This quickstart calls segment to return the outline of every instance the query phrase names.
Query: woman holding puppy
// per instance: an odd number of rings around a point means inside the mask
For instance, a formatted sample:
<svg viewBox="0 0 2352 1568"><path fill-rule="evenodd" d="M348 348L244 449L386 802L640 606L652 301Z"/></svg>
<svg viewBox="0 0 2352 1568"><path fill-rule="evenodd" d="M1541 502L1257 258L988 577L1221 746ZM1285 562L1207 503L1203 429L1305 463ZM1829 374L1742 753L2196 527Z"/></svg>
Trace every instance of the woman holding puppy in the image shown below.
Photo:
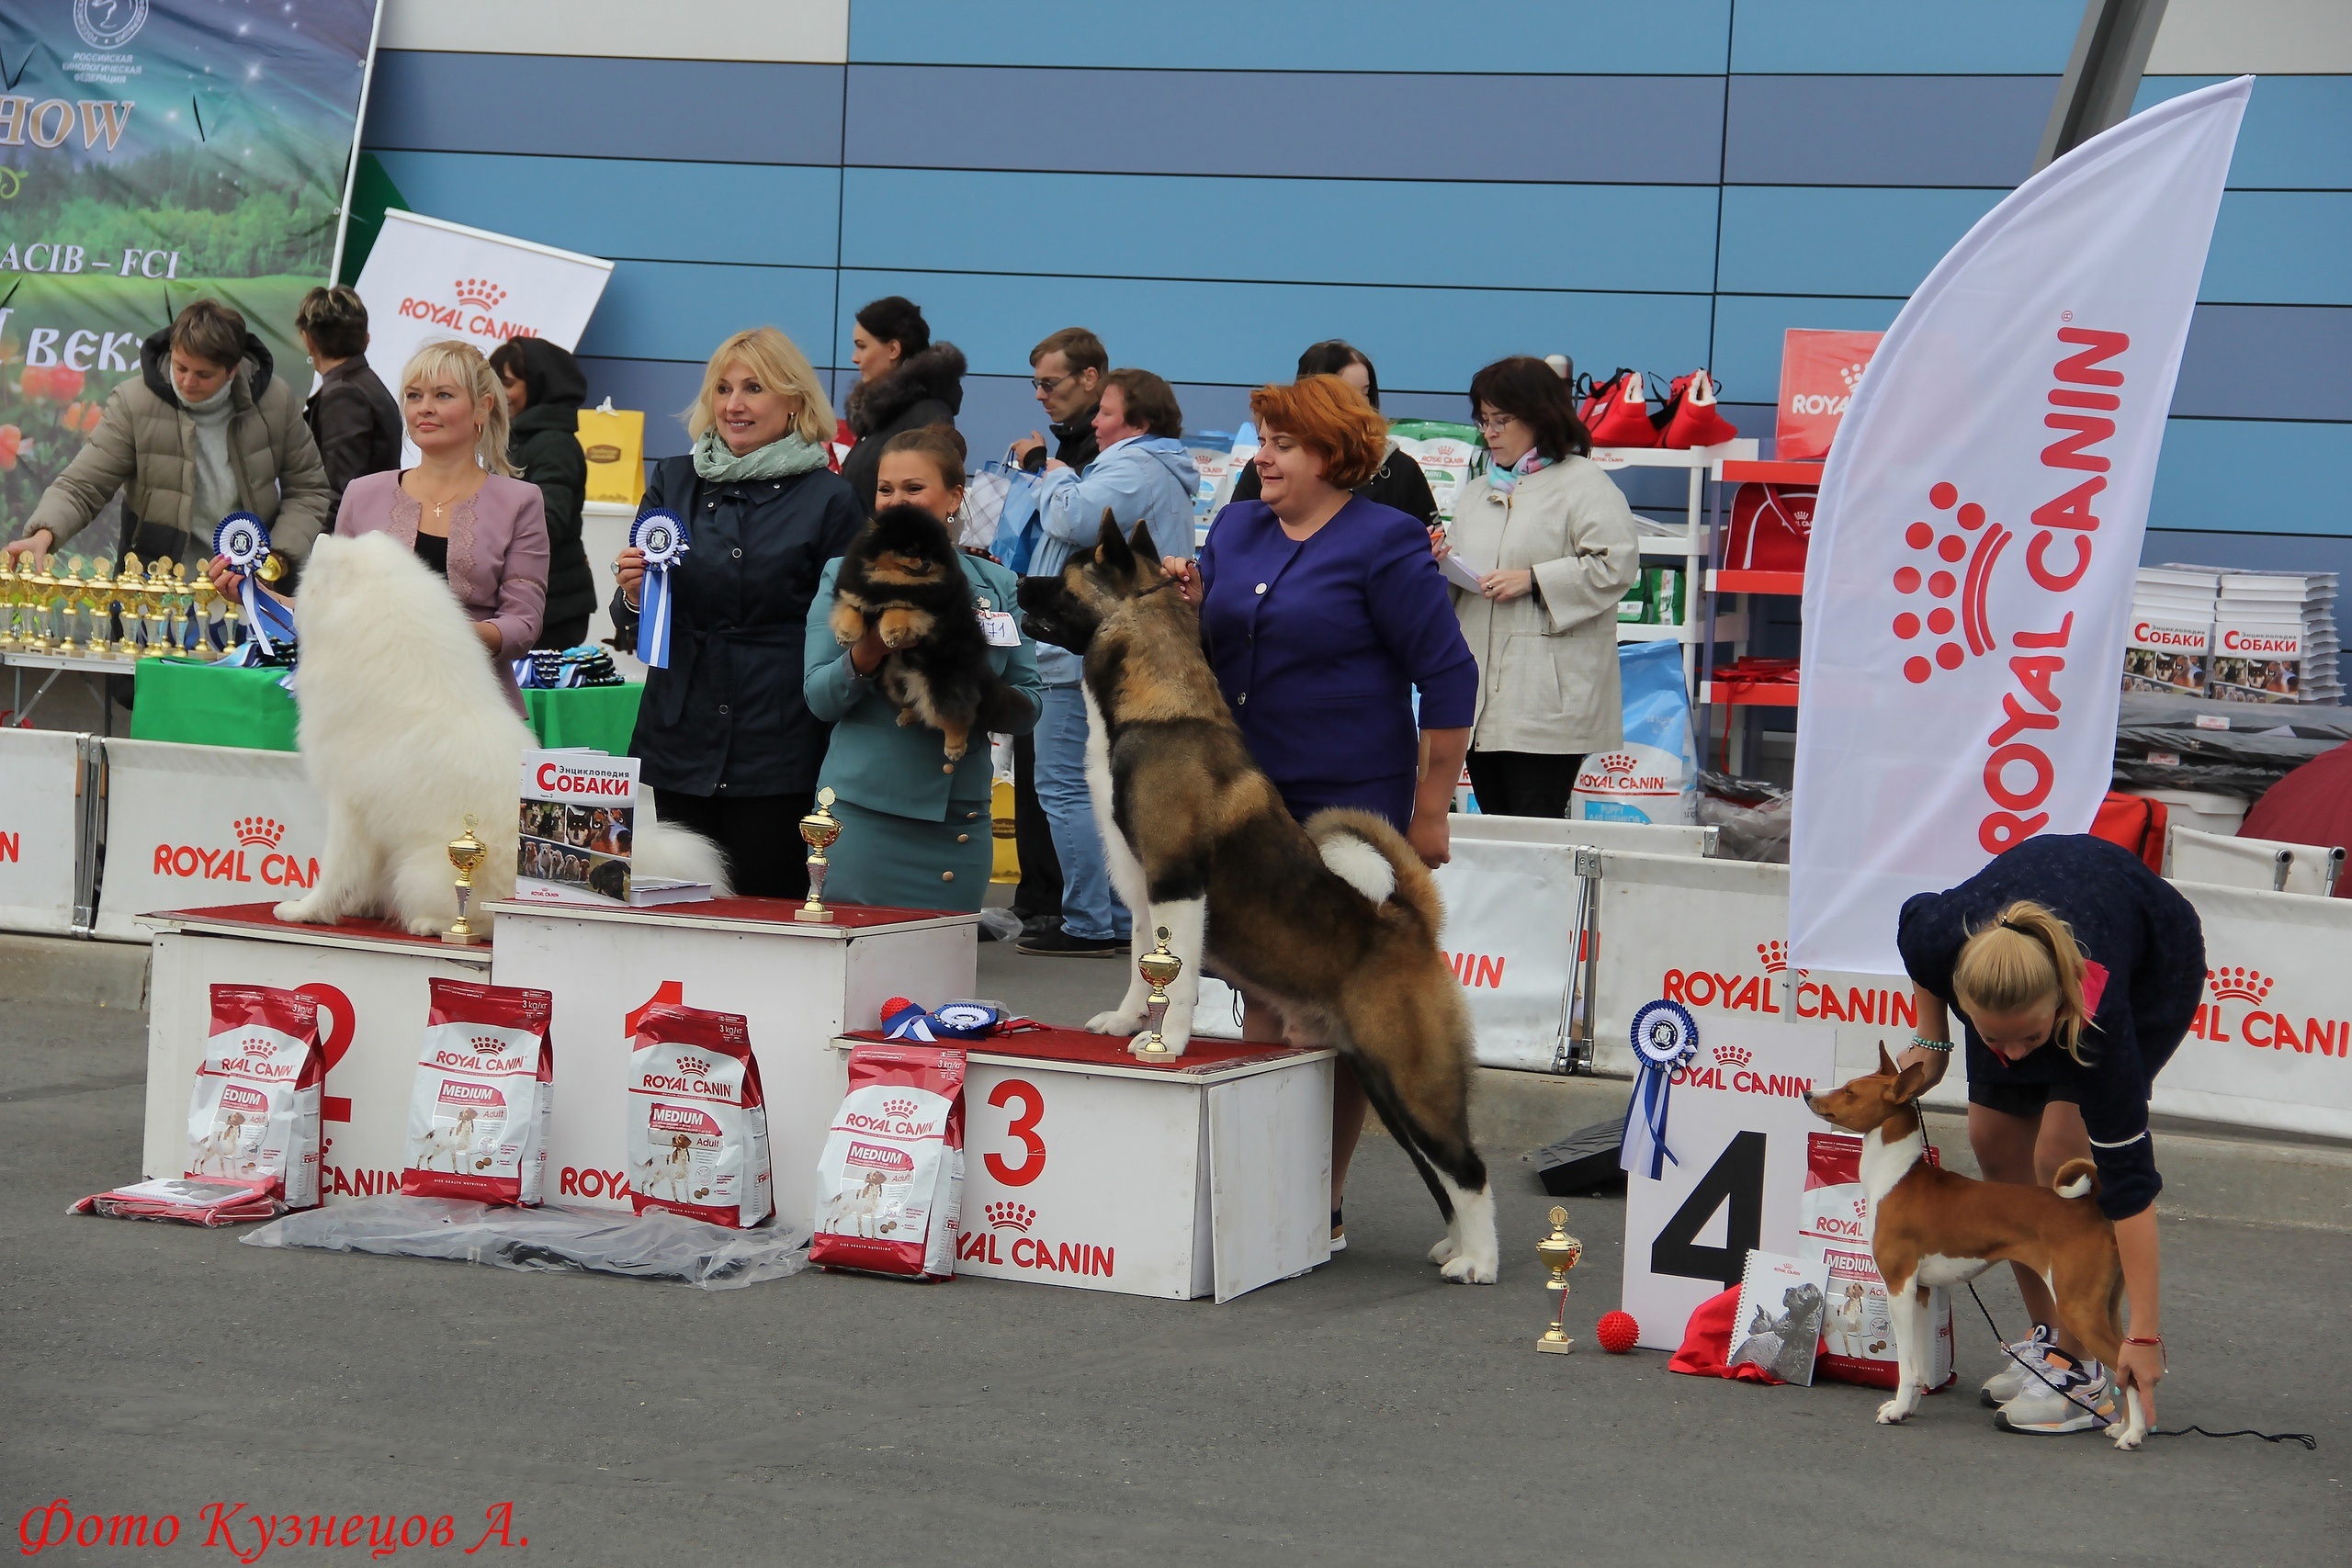
<svg viewBox="0 0 2352 1568"><path fill-rule="evenodd" d="M740 893L793 899L807 895L806 850L797 825L812 806L828 730L802 696L802 647L825 563L841 555L865 521L850 486L829 469L824 446L835 430L834 413L807 357L782 332L765 326L729 336L709 358L701 390L684 417L693 450L656 464L639 511L667 510L684 521L690 543L683 558L669 570L672 615L669 666L650 671L631 746L662 819L703 831L726 852ZM637 637L644 555L632 546L616 559L616 634L626 644Z"/></svg>
<svg viewBox="0 0 2352 1568"><path fill-rule="evenodd" d="M1957 1014L1966 1040L1970 1142L1986 1180L2048 1186L2066 1159L2091 1158L2098 1169L2098 1203L2116 1228L2131 1325L2116 1368L2101 1368L2056 1321L2052 1296L2041 1278L2018 1266L2018 1283L2035 1326L1983 1389L2006 1430L2048 1435L2092 1428L2115 1413L2117 1386L2136 1387L2150 1421L2165 1366L2154 1199L2161 1189L2147 1123L2151 1086L2192 1022L2206 979L2202 927L2194 907L2128 850L2088 835L2041 835L2018 843L1958 888L1911 897L1901 911L1897 943L1916 988L1919 1032L1900 1064L1926 1063L1932 1083L1941 1078L1953 1047L1948 1020Z"/></svg>
<svg viewBox="0 0 2352 1568"><path fill-rule="evenodd" d="M822 615L810 615L805 648L804 693L811 712L834 727L820 782L834 789L843 832L830 852L825 894L845 903L977 912L983 902L993 864L990 748L979 734L953 770L944 768L939 731L899 723L899 712L877 690L876 675L889 651L871 623L861 641L842 649ZM952 425L936 424L891 435L882 446L875 469L876 507L918 506L947 524L964 500L966 447ZM1017 628L1015 575L993 561L957 551L975 614L994 628L988 655L997 673L1029 701L1029 716L1013 732L1033 729L1043 694L1033 641ZM827 564L816 595L819 604L831 604L839 559Z"/></svg>

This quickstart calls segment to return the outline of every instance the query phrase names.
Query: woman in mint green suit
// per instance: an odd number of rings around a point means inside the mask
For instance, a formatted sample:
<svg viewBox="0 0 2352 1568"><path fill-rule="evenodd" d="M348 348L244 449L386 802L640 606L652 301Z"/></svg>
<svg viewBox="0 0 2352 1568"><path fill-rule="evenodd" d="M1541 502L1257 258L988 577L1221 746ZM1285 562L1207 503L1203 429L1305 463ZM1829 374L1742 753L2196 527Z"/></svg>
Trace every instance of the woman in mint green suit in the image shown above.
<svg viewBox="0 0 2352 1568"><path fill-rule="evenodd" d="M898 710L882 697L871 674L860 674L856 652L836 643L824 613L811 608L804 656L804 694L812 714L833 726L819 784L837 793L833 811L843 826L831 850L824 895L828 901L908 908L976 912L983 903L993 863L990 749L980 734L951 773L944 768L942 737L929 727L898 725ZM876 482L876 505L916 504L949 520L964 500L964 446L951 426L936 425L893 435L884 448ZM1028 700L1031 716L1016 731L1030 729L1042 697L1034 642L1018 632L1015 575L993 561L965 554L960 558L978 615L1002 615L1010 646L990 646L989 658L999 676ZM825 567L813 604L830 607L839 558Z"/></svg>

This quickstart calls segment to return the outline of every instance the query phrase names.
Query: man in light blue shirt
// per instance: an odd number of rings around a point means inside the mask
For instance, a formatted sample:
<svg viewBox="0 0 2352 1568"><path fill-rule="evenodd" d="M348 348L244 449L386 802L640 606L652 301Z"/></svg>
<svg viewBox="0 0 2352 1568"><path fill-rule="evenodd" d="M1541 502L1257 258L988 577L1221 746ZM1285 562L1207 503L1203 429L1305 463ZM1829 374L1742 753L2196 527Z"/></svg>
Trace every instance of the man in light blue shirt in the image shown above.
<svg viewBox="0 0 2352 1568"><path fill-rule="evenodd" d="M1041 533L1030 559L1028 576L1057 577L1071 555L1096 546L1106 510L1126 534L1140 521L1148 525L1156 556L1191 558L1194 553L1193 503L1198 470L1182 442L1182 412L1168 382L1149 371L1121 367L1105 375L1093 423L1101 455L1080 472L1057 461L1047 463L1037 495ZM1067 651L1040 644L1037 662L1045 684L1043 710L1035 733L1036 792L1049 819L1063 876L1062 930L1023 938L1017 951L1036 955L1120 956L1130 936L1130 916L1111 886L1084 768L1089 721L1080 687L1081 660Z"/></svg>

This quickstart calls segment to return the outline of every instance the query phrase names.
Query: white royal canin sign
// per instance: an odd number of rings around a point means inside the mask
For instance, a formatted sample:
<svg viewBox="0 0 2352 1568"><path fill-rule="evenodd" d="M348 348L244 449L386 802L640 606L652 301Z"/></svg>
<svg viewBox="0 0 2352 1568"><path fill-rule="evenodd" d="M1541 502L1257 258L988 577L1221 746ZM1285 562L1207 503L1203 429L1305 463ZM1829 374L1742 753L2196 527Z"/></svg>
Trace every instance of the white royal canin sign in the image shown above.
<svg viewBox="0 0 2352 1568"><path fill-rule="evenodd" d="M2245 76L2157 105L2069 152L2019 186L1950 252L1904 308L1866 372L1824 470L1805 588L1792 869L1791 962L1818 969L1895 973L1896 913L1911 893L1959 884L2001 852L2041 831L2084 831L2108 788L2132 587L2162 436L2215 216L2252 79Z"/></svg>

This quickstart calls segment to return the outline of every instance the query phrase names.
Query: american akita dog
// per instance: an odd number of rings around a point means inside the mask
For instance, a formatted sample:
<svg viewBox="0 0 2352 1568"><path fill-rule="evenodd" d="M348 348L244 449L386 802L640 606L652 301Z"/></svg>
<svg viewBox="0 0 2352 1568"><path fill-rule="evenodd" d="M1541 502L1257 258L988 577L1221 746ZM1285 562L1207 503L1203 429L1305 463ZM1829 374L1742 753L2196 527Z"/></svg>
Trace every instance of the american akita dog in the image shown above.
<svg viewBox="0 0 2352 1568"><path fill-rule="evenodd" d="M1090 789L1114 883L1132 913L1137 953L1149 950L1161 928L1182 964L1160 1032L1172 1052L1189 1043L1204 957L1245 994L1277 1010L1293 1042L1333 1047L1351 1064L1374 1109L1420 1171L1449 1226L1429 1256L1455 1282L1492 1283L1498 1265L1488 1173L1471 1139L1466 1114L1474 1059L1469 1010L1437 942L1443 912L1432 877L1403 837L1385 821L1360 810L1321 811L1301 828L1250 754L1202 649L1199 617L1159 566L1145 525L1125 539L1107 513L1096 548L1074 554L1058 578L1024 579L1019 597L1033 637L1084 656ZM1120 1006L1089 1021L1097 1032L1135 1032L1145 1023L1148 987L1136 974Z"/></svg>

